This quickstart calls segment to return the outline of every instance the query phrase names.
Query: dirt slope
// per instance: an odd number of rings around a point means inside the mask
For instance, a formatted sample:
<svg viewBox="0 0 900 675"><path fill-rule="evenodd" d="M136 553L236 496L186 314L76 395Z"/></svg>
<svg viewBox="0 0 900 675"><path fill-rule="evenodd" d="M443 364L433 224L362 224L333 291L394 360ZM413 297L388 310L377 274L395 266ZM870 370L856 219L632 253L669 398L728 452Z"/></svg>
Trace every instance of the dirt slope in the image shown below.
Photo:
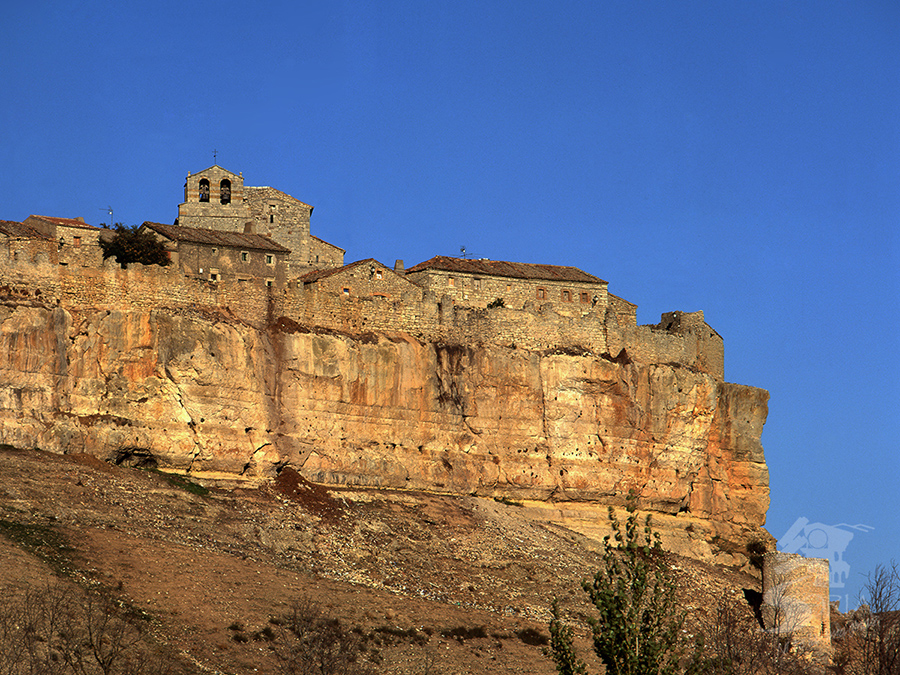
<svg viewBox="0 0 900 675"><path fill-rule="evenodd" d="M125 604L150 616L153 640L169 649L185 670L228 673L269 673L276 669L269 642L263 637L270 617L284 612L298 597L309 596L329 614L368 637L369 648L380 653L382 673L553 673L552 663L541 655L540 636L546 636L549 599L558 595L569 612L587 611L577 585L598 565L597 543L557 526L529 520L525 509L487 499L380 490L324 490L286 469L273 484L254 490L223 486L205 491L146 470L112 466L86 455L65 456L0 448L0 585L42 585L62 574L65 582L106 589ZM742 599L742 589L758 587L753 577L679 558L671 559L687 606L697 616L726 595Z"/></svg>

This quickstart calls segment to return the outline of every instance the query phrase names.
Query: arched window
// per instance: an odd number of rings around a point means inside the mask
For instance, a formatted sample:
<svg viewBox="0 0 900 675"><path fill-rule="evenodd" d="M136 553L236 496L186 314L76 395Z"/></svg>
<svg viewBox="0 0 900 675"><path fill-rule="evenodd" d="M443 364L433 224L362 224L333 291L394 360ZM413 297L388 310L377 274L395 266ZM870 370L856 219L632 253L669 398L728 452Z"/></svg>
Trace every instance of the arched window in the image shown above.
<svg viewBox="0 0 900 675"><path fill-rule="evenodd" d="M230 204L231 200L231 184L229 179L223 179L220 184L220 200L221 204Z"/></svg>
<svg viewBox="0 0 900 675"><path fill-rule="evenodd" d="M199 181L199 202L209 202L210 198L210 184L208 180L204 178Z"/></svg>

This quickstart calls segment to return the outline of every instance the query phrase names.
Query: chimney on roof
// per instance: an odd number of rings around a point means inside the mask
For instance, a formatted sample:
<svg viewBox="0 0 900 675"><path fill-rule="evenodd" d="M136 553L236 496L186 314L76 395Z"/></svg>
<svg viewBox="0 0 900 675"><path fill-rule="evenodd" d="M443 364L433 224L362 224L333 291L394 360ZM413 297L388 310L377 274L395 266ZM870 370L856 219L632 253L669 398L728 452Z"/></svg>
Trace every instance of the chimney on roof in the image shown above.
<svg viewBox="0 0 900 675"><path fill-rule="evenodd" d="M394 272L400 275L406 274L405 273L404 263L402 259L396 259L394 266Z"/></svg>
<svg viewBox="0 0 900 675"><path fill-rule="evenodd" d="M83 217L76 217L75 221L76 220L83 223L85 222Z"/></svg>
<svg viewBox="0 0 900 675"><path fill-rule="evenodd" d="M244 233L247 234L255 234L255 227L254 222L250 221L244 224Z"/></svg>

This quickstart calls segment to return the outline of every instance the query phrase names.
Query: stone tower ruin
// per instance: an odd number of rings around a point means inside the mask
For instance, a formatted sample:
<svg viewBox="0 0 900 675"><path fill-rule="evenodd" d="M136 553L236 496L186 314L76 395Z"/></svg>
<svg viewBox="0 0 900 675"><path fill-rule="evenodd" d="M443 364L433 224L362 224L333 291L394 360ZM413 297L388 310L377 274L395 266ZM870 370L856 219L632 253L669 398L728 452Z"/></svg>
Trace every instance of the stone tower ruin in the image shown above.
<svg viewBox="0 0 900 675"><path fill-rule="evenodd" d="M800 555L781 551L773 551L765 554L763 569L763 596L762 613L766 629L784 637L788 637L814 651L829 655L831 648L829 590L829 561L825 559L804 557Z"/></svg>

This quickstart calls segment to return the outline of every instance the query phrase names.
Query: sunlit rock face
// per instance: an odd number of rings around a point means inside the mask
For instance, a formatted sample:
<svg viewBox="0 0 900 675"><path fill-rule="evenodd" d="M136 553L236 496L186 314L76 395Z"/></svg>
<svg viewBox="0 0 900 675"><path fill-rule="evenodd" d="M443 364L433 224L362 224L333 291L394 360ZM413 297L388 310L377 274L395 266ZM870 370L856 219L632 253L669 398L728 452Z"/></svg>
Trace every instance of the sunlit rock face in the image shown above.
<svg viewBox="0 0 900 675"><path fill-rule="evenodd" d="M305 329L289 322L264 330L214 314L137 311L74 310L15 305L0 307L0 442L56 452L87 452L112 461L142 461L207 477L269 478L285 465L294 466L310 480L320 483L497 496L522 501L538 515L600 534L607 504L621 506L628 491L635 490L641 509L655 513L659 527L675 548L708 559L762 536L768 502L768 474L759 440L766 417L768 395L764 390L721 382L702 372L674 364L640 363L588 353L547 353L494 345L447 345L422 342L404 334L353 335Z"/></svg>

